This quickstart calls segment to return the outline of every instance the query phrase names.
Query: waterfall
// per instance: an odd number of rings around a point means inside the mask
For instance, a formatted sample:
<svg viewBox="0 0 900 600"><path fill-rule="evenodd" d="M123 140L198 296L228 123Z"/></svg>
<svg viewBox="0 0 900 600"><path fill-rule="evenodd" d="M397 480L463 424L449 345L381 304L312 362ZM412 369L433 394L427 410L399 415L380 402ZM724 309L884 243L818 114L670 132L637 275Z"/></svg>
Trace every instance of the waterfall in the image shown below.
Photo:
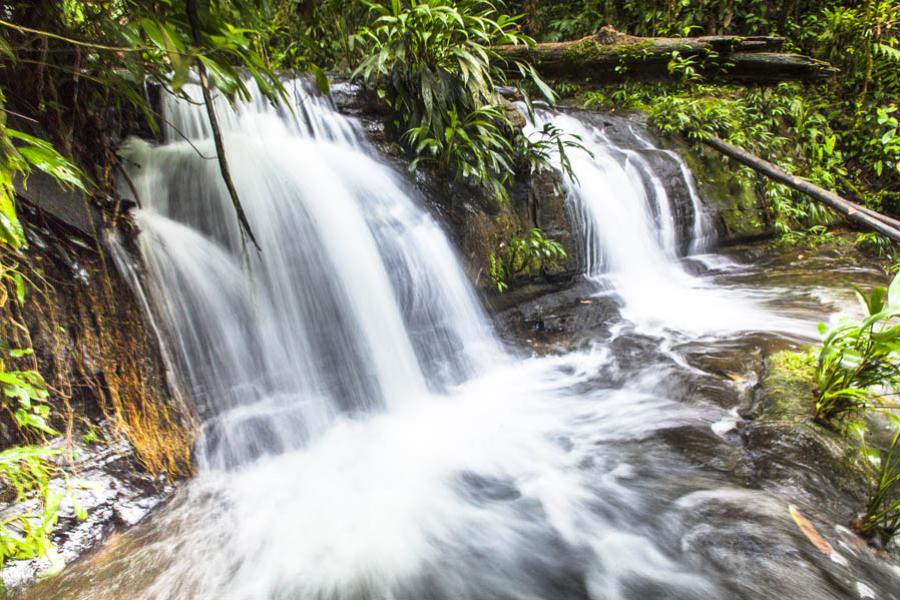
<svg viewBox="0 0 900 600"><path fill-rule="evenodd" d="M715 239L715 233L693 176L683 158L677 152L659 148L630 123L616 129L615 137L609 134L605 123L593 124L590 113L564 113L542 110L536 112L526 127L526 134L538 138L548 122L569 136L577 136L585 150L571 149L567 152L576 179L565 178L565 191L580 235L586 276L621 300L623 316L649 332L670 329L696 332L768 328L796 330L797 323L777 318L747 298L751 293L734 294L686 271L683 260L709 250Z"/></svg>
<svg viewBox="0 0 900 600"><path fill-rule="evenodd" d="M298 83L291 83L292 103L276 106L261 101L219 106L234 180L262 252L244 251L201 106L168 98L165 144L132 141L123 150L142 209L138 211L141 287L181 388L197 403L204 425L197 451L200 470L164 508L84 562L41 584L33 598L245 599L624 600L631 598L849 597L861 579L894 590L895 582L842 544L831 557L817 551L792 520L786 506L806 498L808 489L780 488L779 480L758 481L751 460L753 437L733 433L757 374L742 362L779 321L737 293L684 270L685 253L701 251L710 230L678 158L632 135L627 143L578 116L543 113L538 117L580 137L593 154L570 152L578 180L566 188L583 237L589 284L576 286L579 302L561 293L570 315L593 310L609 327L571 331L591 341L557 355L516 358L503 354L443 232L363 140L359 127ZM621 301L621 315L579 295L594 288ZM837 550L855 565L852 571L838 571ZM118 265L133 274L122 248L113 249ZM809 476L801 461L790 485ZM672 173L684 190L674 200ZM810 506L827 504L830 497L811 497ZM717 360L722 347L738 358ZM819 460L805 448L798 460ZM739 330L760 330L742 339Z"/></svg>
<svg viewBox="0 0 900 600"><path fill-rule="evenodd" d="M166 141L159 146L132 139L122 151L142 208L135 217L142 232L138 240L153 300L182 370L184 382L206 423L197 455L206 467L229 467L301 446L327 429L336 415L396 408L466 379L501 357L488 324L447 240L432 218L409 197L391 171L372 157L357 124L339 114L297 80L288 84L293 103L273 105L254 92L254 100L233 108L220 99L217 107L235 185L262 250L242 252L241 234L218 165L203 105L165 96ZM199 88L188 87L188 94L200 98Z"/></svg>

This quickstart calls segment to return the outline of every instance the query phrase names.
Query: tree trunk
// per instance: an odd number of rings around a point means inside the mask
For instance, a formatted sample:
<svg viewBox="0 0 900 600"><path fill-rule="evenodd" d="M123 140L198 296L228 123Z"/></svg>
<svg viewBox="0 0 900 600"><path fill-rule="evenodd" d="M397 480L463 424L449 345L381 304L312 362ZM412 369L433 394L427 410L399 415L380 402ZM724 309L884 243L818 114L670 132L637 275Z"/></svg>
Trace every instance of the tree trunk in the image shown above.
<svg viewBox="0 0 900 600"><path fill-rule="evenodd" d="M830 191L815 185L805 179L791 175L779 167L754 155L739 147L735 146L715 137L703 140L705 144L744 165L753 169L774 181L801 192L828 206L857 224L886 236L895 242L900 244L900 231L897 227L897 220L847 200Z"/></svg>
<svg viewBox="0 0 900 600"><path fill-rule="evenodd" d="M630 36L617 31L610 27L604 27L597 34L574 41L537 44L533 46L496 46L492 49L509 62L511 75L517 75L516 61L529 62L544 78L602 82L629 79L660 79L681 77L678 73L670 73L669 64L675 51L683 58L694 59L694 68L707 79L753 83L772 83L791 80L812 81L830 77L838 71L829 64L806 56L781 52L785 39L777 37L710 36L691 38L647 38Z"/></svg>

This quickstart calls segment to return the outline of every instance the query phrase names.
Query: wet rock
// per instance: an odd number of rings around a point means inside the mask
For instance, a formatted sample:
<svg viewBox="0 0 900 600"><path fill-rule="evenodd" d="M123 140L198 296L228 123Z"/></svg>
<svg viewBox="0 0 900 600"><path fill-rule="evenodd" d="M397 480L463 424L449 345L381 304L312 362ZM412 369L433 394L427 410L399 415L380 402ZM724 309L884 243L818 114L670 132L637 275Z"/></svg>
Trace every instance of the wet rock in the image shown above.
<svg viewBox="0 0 900 600"><path fill-rule="evenodd" d="M601 339L608 336L610 326L618 317L619 302L611 296L597 296L596 286L588 281L580 280L563 287L534 285L525 287L500 297L492 302L492 308L496 311L494 320L501 332L510 338L529 341L538 351L561 345L572 347L590 339Z"/></svg>
<svg viewBox="0 0 900 600"><path fill-rule="evenodd" d="M722 472L732 472L736 470L740 459L740 451L732 445L727 443L707 427L701 428L694 426L684 426L659 431L656 437L671 445L678 453L696 465Z"/></svg>
<svg viewBox="0 0 900 600"><path fill-rule="evenodd" d="M812 420L814 397L812 367L785 367L783 353L777 353L767 358L761 385L756 388L751 408L745 414L746 418L738 427L747 451L753 479L757 485L791 490L793 494L801 493L803 501L829 513L836 522L849 522L858 508L865 506L867 483L865 475L859 467L860 454L856 445L848 436L826 428Z"/></svg>
<svg viewBox="0 0 900 600"><path fill-rule="evenodd" d="M76 444L74 448L75 463L66 467L71 476L68 482L59 477L51 481L50 488L66 495L61 504L58 523L50 537L63 562L67 564L97 547L114 531L130 527L138 523L175 490L162 479L155 479L145 473L135 461L132 448L123 442L107 446ZM51 567L51 560L45 559L8 560L0 573L0 579L7 590L15 590L30 585L44 571ZM0 510L0 518L5 519L34 510L37 505L35 499L23 503L7 505ZM76 514L81 508L87 516L81 521Z"/></svg>

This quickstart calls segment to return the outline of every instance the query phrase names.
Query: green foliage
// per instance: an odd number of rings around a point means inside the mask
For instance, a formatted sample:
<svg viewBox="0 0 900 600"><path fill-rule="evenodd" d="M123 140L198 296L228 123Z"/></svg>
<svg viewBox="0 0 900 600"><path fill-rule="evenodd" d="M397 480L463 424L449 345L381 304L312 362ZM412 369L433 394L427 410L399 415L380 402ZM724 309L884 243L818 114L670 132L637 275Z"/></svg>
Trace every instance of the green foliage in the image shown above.
<svg viewBox="0 0 900 600"><path fill-rule="evenodd" d="M505 198L507 184L514 172L512 163L513 157L513 147L502 128L505 117L500 109L494 106L486 105L477 108L468 113L461 122L456 107L451 107L447 116L447 122L439 138L429 137L429 131L425 126L411 127L404 136L404 141L413 148L417 157L411 163L412 170L422 163L435 163L442 169L453 169L458 180L474 181L493 191L496 197Z"/></svg>
<svg viewBox="0 0 900 600"><path fill-rule="evenodd" d="M580 136L567 134L551 123L546 123L536 136L520 136L516 138L521 146L517 153L524 158L530 174L545 172L555 160L559 163L559 167L563 176L567 177L573 182L577 181L577 176L572 166L568 151L573 150L586 153L593 156L592 152L585 147Z"/></svg>
<svg viewBox="0 0 900 600"><path fill-rule="evenodd" d="M500 201L507 200L507 187L521 158L518 152L531 147L516 140L522 135L512 124L496 87L506 83L506 64L490 47L496 44L529 44L533 41L518 31L516 18L501 13L493 3L485 0L412 0L407 3L394 0L387 4L364 2L377 16L373 24L361 30L357 39L368 53L354 73L378 86L398 118L397 125L407 146L417 158L412 168L424 163L433 163L454 173L458 179L487 187ZM531 81L546 98L553 100L555 95L530 66L517 62L514 67ZM536 160L533 154L524 160Z"/></svg>
<svg viewBox="0 0 900 600"><path fill-rule="evenodd" d="M647 112L653 124L663 133L669 135L683 134L698 142L712 135L768 158L789 172L797 173L824 187L841 191L848 183L849 172L845 165L847 159L829 119L819 104L806 97L803 86L785 83L771 88L749 88L701 84L679 85L635 83L587 94L586 104L593 107L638 109ZM776 230L788 241L809 240L823 236L821 226L829 224L834 217L830 211L799 193L766 179L757 179L757 175L748 169L740 168L736 173L750 181L757 181L774 213ZM867 198L872 205L875 198Z"/></svg>
<svg viewBox="0 0 900 600"><path fill-rule="evenodd" d="M49 489L49 482L56 475L65 474L50 461L62 451L39 446L25 445L10 447L0 453L0 489L9 501L24 502L31 497L35 511L18 514L0 522L0 567L9 558L15 559L54 556L54 549L48 537L56 523L62 494ZM36 370L8 368L6 361L0 361L0 394L3 409L12 415L21 433L27 438L60 435L48 422L51 411L47 386L42 376ZM13 362L29 358L34 352L30 349L6 349L7 361ZM18 302L24 303L24 282L17 271L18 280L6 270L3 277L13 279L16 284Z"/></svg>
<svg viewBox="0 0 900 600"><path fill-rule="evenodd" d="M883 548L900 532L900 418L892 414L887 414L894 428L894 433L886 448L872 448L863 440L864 463L870 471L870 480L869 499L864 516L859 521L860 532L867 537L877 539Z"/></svg>
<svg viewBox="0 0 900 600"><path fill-rule="evenodd" d="M668 133L689 133L695 140L711 133L754 151L793 172L871 208L900 215L900 158L896 110L900 89L900 6L897 0L842 0L779 2L772 0L711 0L700 2L633 0L566 0L550 3L521 0L513 6L524 13L528 32L541 40L555 41L593 34L607 23L628 34L650 36L679 36L709 34L785 35L787 49L829 61L840 69L840 75L827 83L807 86L785 84L772 91L703 84L692 60L673 54L668 70L682 81L671 85L631 84L602 86L592 99L596 106L636 108L649 111L657 125ZM809 228L832 223L832 215L798 194L770 182L759 181L765 198L773 209L782 242L810 242L823 237Z"/></svg>
<svg viewBox="0 0 900 600"><path fill-rule="evenodd" d="M885 168L900 171L900 135L898 135L898 120L896 116L897 106L893 104L889 106L877 108L877 124L884 127L882 135L873 139L870 143L873 148L873 154L877 157L873 161L875 173L880 177ZM900 68L900 60L897 67Z"/></svg>
<svg viewBox="0 0 900 600"><path fill-rule="evenodd" d="M9 559L23 559L53 555L55 550L49 536L57 522L62 493L51 490L49 484L58 469L49 461L61 451L37 446L18 446L0 452L0 478L6 488L14 490L16 502L25 502L31 494L39 500L37 511L17 515L0 522L0 567Z"/></svg>
<svg viewBox="0 0 900 600"><path fill-rule="evenodd" d="M98 164L96 181L105 192L115 195L115 179L110 168L116 161L113 141L106 127L107 108L119 108L119 114L142 113L150 130L157 130L160 119L144 92L147 80L155 81L170 93L182 95L193 70L203 64L216 88L229 100L249 97L250 91L246 81L248 75L263 94L274 99L285 92L264 48L274 34L266 27L280 0L159 0L150 3L133 0L101 0L86 2L41 3L40 10L34 10L28 1L0 0L0 26L3 30L5 43L0 49L7 57L0 70L0 89L15 86L15 112L38 121L70 160ZM20 144L20 154L37 168L54 170L59 179L75 186L81 178L77 172L64 172L70 167L60 164L48 145L24 134L15 137ZM198 17L194 22L187 15L193 7Z"/></svg>
<svg viewBox="0 0 900 600"><path fill-rule="evenodd" d="M819 326L824 337L818 360L816 375L817 395L815 414L819 420L834 420L866 408L883 406L885 390L900 391L900 274L894 278L889 288L876 288L868 295L856 288L856 292L866 310L868 316L860 322L846 320L830 330L825 324Z"/></svg>
<svg viewBox="0 0 900 600"><path fill-rule="evenodd" d="M703 77L699 72L696 57L683 57L679 51L673 51L671 54L671 59L667 65L667 69L670 74L678 76L682 82L695 82L702 81Z"/></svg>
<svg viewBox="0 0 900 600"><path fill-rule="evenodd" d="M489 258L489 268L488 273L498 292L503 293L514 278L520 276L530 276L545 272L546 269L560 266L566 259L568 255L560 243L548 237L539 229L533 228L523 235L518 235L505 242L501 243L498 251L492 252Z"/></svg>
<svg viewBox="0 0 900 600"><path fill-rule="evenodd" d="M74 187L85 190L81 172L54 149L52 145L45 141L6 126L6 116L4 110L4 94L0 88L0 243L5 244L14 249L20 248L26 245L23 228L16 215L14 181L18 177L27 182L27 176L33 168L39 169L52 177L64 187Z"/></svg>

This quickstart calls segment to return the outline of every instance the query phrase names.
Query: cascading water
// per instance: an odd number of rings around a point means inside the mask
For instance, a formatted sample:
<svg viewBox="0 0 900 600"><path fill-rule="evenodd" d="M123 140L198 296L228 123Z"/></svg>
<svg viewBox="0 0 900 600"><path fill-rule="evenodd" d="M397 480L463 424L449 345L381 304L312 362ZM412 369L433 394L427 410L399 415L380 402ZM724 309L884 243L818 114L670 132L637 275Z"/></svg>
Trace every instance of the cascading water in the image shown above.
<svg viewBox="0 0 900 600"><path fill-rule="evenodd" d="M298 115L261 101L231 109L223 102L218 106L231 160L238 166L235 183L261 247L259 254L248 248L249 264L242 265L240 232L213 154L211 134L202 106L169 100L164 107L169 139L161 147L134 140L122 153L133 167L131 178L144 208L136 217L141 230L140 245L153 291L185 371L188 389L207 417L201 458L218 466L238 465L263 453L297 448L329 426L334 414L399 406L466 378L498 355L486 323L446 240L432 220L405 195L389 172L368 156L361 138L351 122L334 114L321 98L306 93L301 82L291 83Z"/></svg>
<svg viewBox="0 0 900 600"><path fill-rule="evenodd" d="M186 388L205 418L198 474L159 515L108 544L102 553L35 589L35 598L217 600L500 600L674 598L841 598L875 588L889 590L898 575L846 543L831 558L822 554L800 534L785 508L807 494L790 484L757 486L734 423L747 385L696 365L707 346L675 350L667 328L654 337L624 328L598 337L588 350L519 360L502 353L443 233L375 158L354 125L296 84L294 111L259 102L220 108L234 181L262 250L243 263L239 230L217 169L206 123L197 105L168 101L169 141L158 147L135 141L125 151L143 208L137 215L147 288ZM622 296L627 319L650 318L636 293L654 293L654 308L692 299L709 311L708 291L680 268L677 258L704 227L696 215L687 229L674 224L686 207L667 196L665 183L640 153L625 152L576 119L556 115L553 122L582 136L595 156L571 155L578 182L568 189L584 229L589 274ZM696 324L688 317L667 313L666 327ZM741 323L733 306L720 323ZM740 344L731 333L719 343Z"/></svg>
<svg viewBox="0 0 900 600"><path fill-rule="evenodd" d="M798 323L777 318L753 303L687 273L678 258L708 250L715 238L715 232L702 202L694 179L683 159L675 152L658 148L630 125L624 133L627 143L611 139L604 129L572 114L538 111L526 129L527 135L538 136L548 122L562 132L578 138L586 151L570 150L568 154L577 180L565 179L567 195L582 235L586 275L622 299L624 316L646 331L669 329L694 332L759 329L784 329L809 334L809 329L798 329ZM651 160L673 162L677 170L668 172L685 191L688 202L680 202L671 194L672 182L663 181L659 169ZM741 296L753 295L745 289Z"/></svg>

